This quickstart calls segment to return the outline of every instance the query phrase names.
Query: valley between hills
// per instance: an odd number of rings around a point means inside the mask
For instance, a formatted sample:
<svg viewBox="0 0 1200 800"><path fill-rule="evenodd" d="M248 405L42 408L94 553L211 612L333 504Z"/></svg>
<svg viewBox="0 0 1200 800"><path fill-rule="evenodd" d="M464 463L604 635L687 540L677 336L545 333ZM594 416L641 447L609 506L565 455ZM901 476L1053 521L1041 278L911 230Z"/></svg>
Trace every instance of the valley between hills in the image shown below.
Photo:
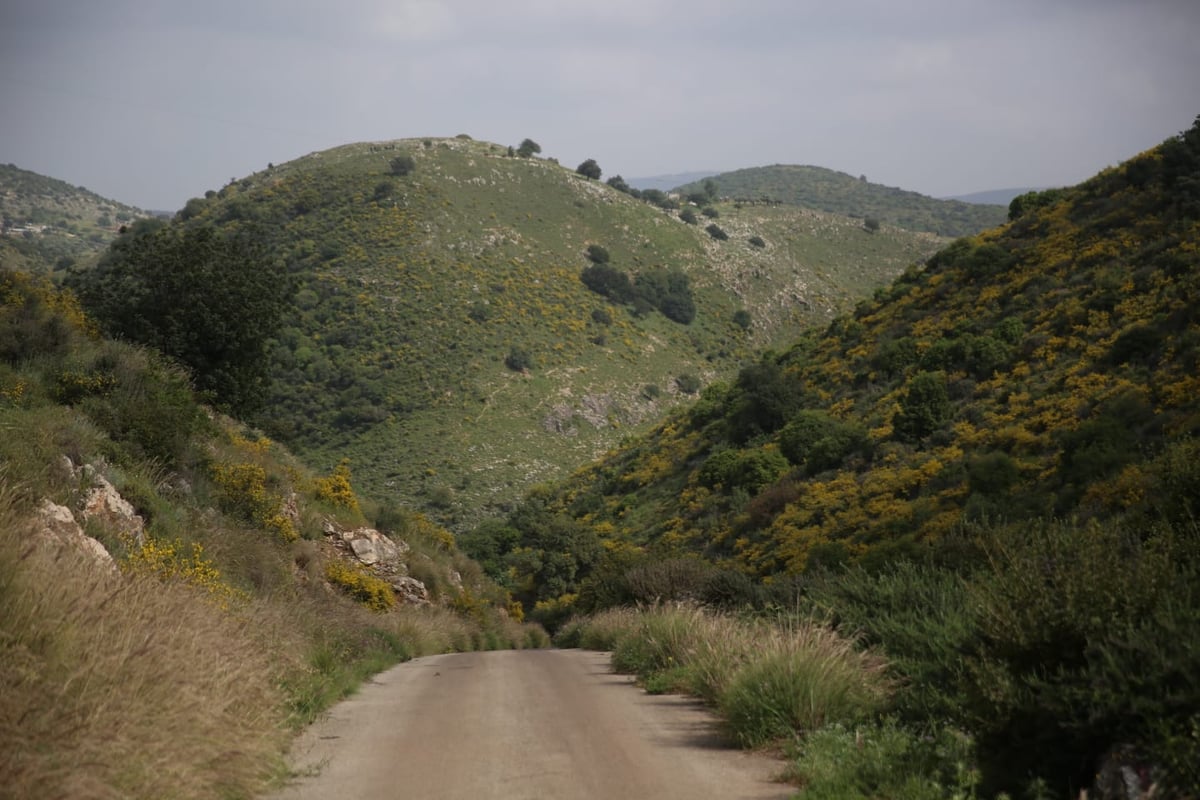
<svg viewBox="0 0 1200 800"><path fill-rule="evenodd" d="M252 797L284 782L288 741L372 673L425 654L556 645L612 651L611 664L652 693L692 693L720 713L726 737L746 747L781 746L804 797L1200 797L1200 541L1196 521L1200 372L1200 118L1193 127L1077 186L1020 194L1007 209L933 201L814 167L760 168L715 176L670 194L601 180L594 161L573 170L535 152L461 137L350 144L263 169L191 200L169 222L12 167L4 172L5 230L0 253L0 600L6 609L0 658L0 772L16 795Z"/></svg>

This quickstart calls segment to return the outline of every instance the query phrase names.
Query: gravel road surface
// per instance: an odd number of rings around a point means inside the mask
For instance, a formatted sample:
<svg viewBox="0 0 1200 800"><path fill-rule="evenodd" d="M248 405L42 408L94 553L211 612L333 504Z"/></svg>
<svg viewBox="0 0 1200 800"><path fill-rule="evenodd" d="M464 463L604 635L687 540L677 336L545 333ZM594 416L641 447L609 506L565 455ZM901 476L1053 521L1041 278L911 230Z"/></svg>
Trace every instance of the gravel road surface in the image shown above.
<svg viewBox="0 0 1200 800"><path fill-rule="evenodd" d="M277 800L399 800L481 800L785 800L795 789L772 781L782 770L781 761L731 748L720 736L714 717L691 698L645 695L628 677L611 674L608 654L575 650L530 650L455 654L418 658L381 674L304 733L293 748L293 768L305 775L271 797Z"/></svg>

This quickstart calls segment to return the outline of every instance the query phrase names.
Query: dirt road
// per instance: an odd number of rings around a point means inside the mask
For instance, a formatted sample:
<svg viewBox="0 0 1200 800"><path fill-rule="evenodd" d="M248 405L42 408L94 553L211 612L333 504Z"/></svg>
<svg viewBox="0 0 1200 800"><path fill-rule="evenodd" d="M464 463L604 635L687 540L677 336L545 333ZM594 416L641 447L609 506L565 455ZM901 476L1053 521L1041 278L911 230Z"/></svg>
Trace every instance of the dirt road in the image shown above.
<svg viewBox="0 0 1200 800"><path fill-rule="evenodd" d="M779 761L729 748L719 736L713 717L694 701L678 697L646 695L626 677L610 674L608 654L571 650L528 650L445 655L418 659L385 672L308 731L293 749L294 769L314 773L273 796L275 800L345 799L498 800L781 800L794 794L788 786L771 781L783 768Z"/></svg>

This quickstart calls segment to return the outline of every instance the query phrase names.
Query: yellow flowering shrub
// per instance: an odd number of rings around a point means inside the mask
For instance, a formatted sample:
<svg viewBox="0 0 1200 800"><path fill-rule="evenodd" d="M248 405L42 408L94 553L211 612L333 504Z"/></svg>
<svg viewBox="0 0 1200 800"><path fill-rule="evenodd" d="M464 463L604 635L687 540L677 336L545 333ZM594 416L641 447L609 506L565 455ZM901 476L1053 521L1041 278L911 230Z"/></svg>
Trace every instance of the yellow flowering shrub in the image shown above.
<svg viewBox="0 0 1200 800"><path fill-rule="evenodd" d="M352 566L341 560L335 560L326 565L325 576L328 581L374 611L384 612L394 608L396 602L394 591L388 582L356 566Z"/></svg>
<svg viewBox="0 0 1200 800"><path fill-rule="evenodd" d="M283 511L283 499L267 489L265 469L257 464L216 462L211 469L211 475L217 487L220 505L228 512L273 531L286 541L294 541L300 537L293 521Z"/></svg>
<svg viewBox="0 0 1200 800"><path fill-rule="evenodd" d="M222 608L227 610L234 602L246 599L246 593L234 588L225 582L219 570L212 561L205 557L202 545L193 543L188 554L180 541L164 542L147 535L140 546L127 540L128 553L121 563L122 570L134 574L154 576L163 581L181 580L204 591Z"/></svg>
<svg viewBox="0 0 1200 800"><path fill-rule="evenodd" d="M343 459L334 469L330 476L316 478L314 482L314 489L317 497L322 501L334 507L343 508L356 513L359 511L359 502L350 483L351 474L348 459Z"/></svg>

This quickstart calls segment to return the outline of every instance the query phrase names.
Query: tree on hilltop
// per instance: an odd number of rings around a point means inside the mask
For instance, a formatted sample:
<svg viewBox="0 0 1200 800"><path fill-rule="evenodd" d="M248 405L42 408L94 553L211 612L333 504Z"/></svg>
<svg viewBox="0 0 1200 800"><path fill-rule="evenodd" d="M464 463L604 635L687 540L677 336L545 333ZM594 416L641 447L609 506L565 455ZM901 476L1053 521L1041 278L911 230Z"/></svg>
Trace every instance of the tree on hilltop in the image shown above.
<svg viewBox="0 0 1200 800"><path fill-rule="evenodd" d="M517 149L517 155L523 158L529 158L542 152L541 146L536 142L529 138L525 138L520 144Z"/></svg>
<svg viewBox="0 0 1200 800"><path fill-rule="evenodd" d="M631 192L631 188L629 185L621 175L616 175L609 178L606 183L611 187L616 190L627 194Z"/></svg>
<svg viewBox="0 0 1200 800"><path fill-rule="evenodd" d="M588 178L598 180L601 178L601 169L594 159L587 159L577 167L576 172L581 175Z"/></svg>

